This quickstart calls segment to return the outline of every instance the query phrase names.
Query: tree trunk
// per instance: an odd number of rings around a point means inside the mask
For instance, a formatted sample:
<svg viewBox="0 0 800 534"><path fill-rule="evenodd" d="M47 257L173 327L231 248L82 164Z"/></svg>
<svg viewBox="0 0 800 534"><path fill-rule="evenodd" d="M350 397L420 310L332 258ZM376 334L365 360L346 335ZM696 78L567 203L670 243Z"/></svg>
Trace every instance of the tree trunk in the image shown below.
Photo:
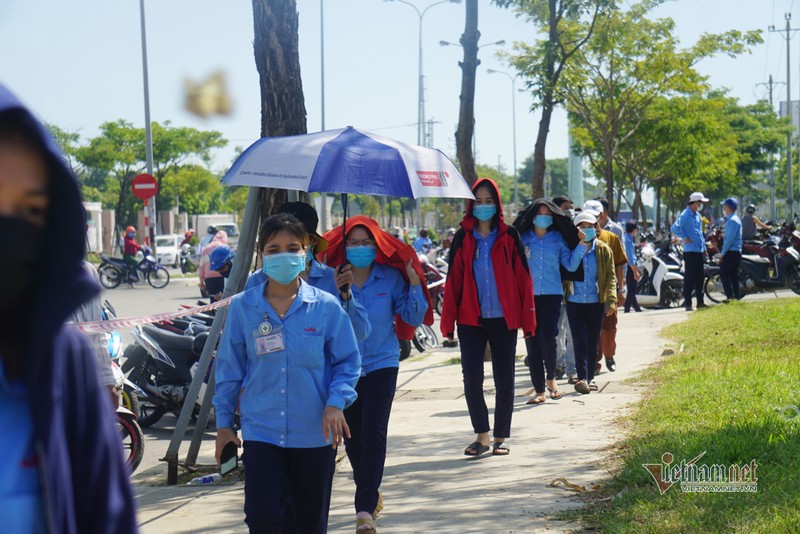
<svg viewBox="0 0 800 534"><path fill-rule="evenodd" d="M477 57L480 33L478 29L478 0L466 0L465 30L460 39L464 54L463 59L459 64L462 70L462 83L461 88L458 126L455 135L456 141L457 157L462 175L471 186L477 179L472 143L475 122L474 113L474 103L476 76L476 71L480 62Z"/></svg>
<svg viewBox="0 0 800 534"><path fill-rule="evenodd" d="M548 92L543 99L542 106L542 114L535 144L533 157L534 163L532 190L533 199L543 198L545 196L544 185L546 170L546 146L552 114L554 107L552 92Z"/></svg>
<svg viewBox="0 0 800 534"><path fill-rule="evenodd" d="M661 188L656 185L655 192L656 201L655 222L655 232L659 233L661 229Z"/></svg>
<svg viewBox="0 0 800 534"><path fill-rule="evenodd" d="M616 215L615 211L614 196L613 165L613 161L607 149L605 156L605 170L606 192L606 198L609 202L612 213L608 214L613 220Z"/></svg>
<svg viewBox="0 0 800 534"><path fill-rule="evenodd" d="M253 0L254 32L254 52L256 65L260 80L261 106L261 137L270 137L295 135L307 133L306 114L300 69L298 39L298 14L295 0L283 0L278 2L267 0ZM268 217L287 200L287 190L264 188L261 197L261 210L262 218Z"/></svg>

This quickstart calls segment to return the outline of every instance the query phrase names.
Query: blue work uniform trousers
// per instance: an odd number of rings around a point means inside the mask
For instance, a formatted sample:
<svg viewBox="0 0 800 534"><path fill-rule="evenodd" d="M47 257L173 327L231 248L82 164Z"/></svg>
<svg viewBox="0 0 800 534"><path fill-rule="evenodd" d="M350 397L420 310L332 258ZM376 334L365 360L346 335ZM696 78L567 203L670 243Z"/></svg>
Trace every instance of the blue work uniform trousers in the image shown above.
<svg viewBox="0 0 800 534"><path fill-rule="evenodd" d="M579 380L585 380L589 382L594 379L595 363L598 358L598 346L605 308L604 303L583 303L567 302L567 314L573 339L577 376Z"/></svg>
<svg viewBox="0 0 800 534"><path fill-rule="evenodd" d="M697 301L698 305L703 304L704 300L703 288L705 275L704 270L703 254L700 252L683 252L685 270L683 287L684 307L691 307L693 290Z"/></svg>
<svg viewBox="0 0 800 534"><path fill-rule="evenodd" d="M245 474L245 521L251 534L283 534L285 515L284 511L286 480L291 490L291 501L295 510L294 520L297 532L313 534L326 534L336 451L329 446L318 448L285 448L258 441L244 441L243 461Z"/></svg>
<svg viewBox="0 0 800 534"><path fill-rule="evenodd" d="M474 432L478 434L490 431L488 410L484 397L483 385L484 381L484 353L487 341L491 350L493 376L496 393L495 401L494 428L493 434L495 438L510 438L510 432L514 398L515 359L517 340L517 330L508 328L504 318L481 319L481 326L458 325L457 330L461 351L461 361L464 384L465 396Z"/></svg>
<svg viewBox="0 0 800 534"><path fill-rule="evenodd" d="M633 269L631 266L627 266L626 271L626 283L627 293L624 305L624 310L627 314L631 308L638 312L642 310L638 302L636 294L638 283L635 277Z"/></svg>
<svg viewBox="0 0 800 534"><path fill-rule="evenodd" d="M737 251L728 251L723 256L720 266L720 277L724 292L728 299L740 299L738 270L741 260L741 253Z"/></svg>
<svg viewBox="0 0 800 534"><path fill-rule="evenodd" d="M554 379L556 374L556 361L557 357L556 346L562 299L562 295L538 295L534 296L537 324L535 336L526 339L529 367L532 383L537 393L545 393L545 379L550 380Z"/></svg>
<svg viewBox="0 0 800 534"><path fill-rule="evenodd" d="M382 481L387 449L387 438L389 418L397 384L398 367L390 367L376 370L359 378L356 388L358 396L354 404L344 411L345 418L351 433L350 439L345 436L346 452L352 467L356 489L354 505L356 512L364 512L373 513L377 506L379 496L378 491Z"/></svg>

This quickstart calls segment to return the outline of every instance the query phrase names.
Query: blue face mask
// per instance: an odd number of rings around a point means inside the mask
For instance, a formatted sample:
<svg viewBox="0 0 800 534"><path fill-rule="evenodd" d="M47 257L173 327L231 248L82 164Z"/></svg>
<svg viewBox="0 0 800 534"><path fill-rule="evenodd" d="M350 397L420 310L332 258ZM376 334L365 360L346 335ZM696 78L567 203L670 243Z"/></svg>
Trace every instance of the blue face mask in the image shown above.
<svg viewBox="0 0 800 534"><path fill-rule="evenodd" d="M306 263L310 263L313 259L314 257L313 248L310 244L306 249L306 253L305 260Z"/></svg>
<svg viewBox="0 0 800 534"><path fill-rule="evenodd" d="M354 247L346 247L346 253L347 259L355 268L365 268L370 266L375 261L377 254L376 248L371 246L356 246Z"/></svg>
<svg viewBox="0 0 800 534"><path fill-rule="evenodd" d="M478 220L482 221L488 221L493 218L497 211L497 207L495 205L483 204L481 205L475 205L473 208L473 213Z"/></svg>
<svg viewBox="0 0 800 534"><path fill-rule="evenodd" d="M536 215L533 221L534 225L542 229L546 229L550 227L553 223L553 217L549 215Z"/></svg>
<svg viewBox="0 0 800 534"><path fill-rule="evenodd" d="M297 278L301 272L305 271L305 252L296 253L292 252L287 253L269 254L262 255L263 263L262 271L272 280L282 285L287 285Z"/></svg>
<svg viewBox="0 0 800 534"><path fill-rule="evenodd" d="M126 235L130 238L134 238L135 234L134 232L130 232Z"/></svg>
<svg viewBox="0 0 800 534"><path fill-rule="evenodd" d="M584 232L585 238L585 242L590 242L596 238L596 229L594 228L583 228L582 231Z"/></svg>

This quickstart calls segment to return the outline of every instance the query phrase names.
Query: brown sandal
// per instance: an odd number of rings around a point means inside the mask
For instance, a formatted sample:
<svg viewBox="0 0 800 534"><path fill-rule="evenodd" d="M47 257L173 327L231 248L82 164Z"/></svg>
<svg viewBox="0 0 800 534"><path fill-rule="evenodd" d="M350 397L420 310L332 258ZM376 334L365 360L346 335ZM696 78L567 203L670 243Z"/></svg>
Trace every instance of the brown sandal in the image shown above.
<svg viewBox="0 0 800 534"><path fill-rule="evenodd" d="M526 403L526 405L538 405L544 403L546 399L544 395L544 394L539 395L538 393L536 396L529 399Z"/></svg>

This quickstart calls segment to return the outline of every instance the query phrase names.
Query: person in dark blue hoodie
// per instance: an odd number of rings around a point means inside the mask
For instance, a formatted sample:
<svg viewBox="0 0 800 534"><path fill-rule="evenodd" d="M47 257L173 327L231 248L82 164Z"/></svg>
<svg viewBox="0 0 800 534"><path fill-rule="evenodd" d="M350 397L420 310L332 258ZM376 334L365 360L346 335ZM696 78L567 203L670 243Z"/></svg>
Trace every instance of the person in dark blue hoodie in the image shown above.
<svg viewBox="0 0 800 534"><path fill-rule="evenodd" d="M3 532L38 533L125 533L137 531L134 501L107 391L100 384L92 347L86 338L64 325L66 320L77 306L98 294L99 288L82 266L85 244L82 206L78 187L50 136L13 95L0 84L0 230L10 251L0 264L0 368L0 427L5 432L0 440L0 514Z"/></svg>

